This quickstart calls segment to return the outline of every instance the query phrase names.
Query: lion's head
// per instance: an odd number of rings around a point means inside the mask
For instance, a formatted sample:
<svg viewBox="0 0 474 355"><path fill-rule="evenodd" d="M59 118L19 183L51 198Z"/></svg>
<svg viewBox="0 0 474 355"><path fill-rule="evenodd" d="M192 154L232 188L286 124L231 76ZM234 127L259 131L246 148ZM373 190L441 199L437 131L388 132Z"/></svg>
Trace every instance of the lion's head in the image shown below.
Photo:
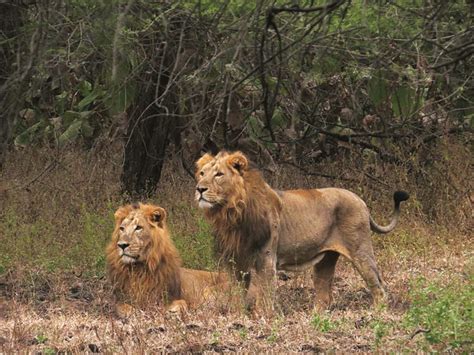
<svg viewBox="0 0 474 355"><path fill-rule="evenodd" d="M112 239L111 246L112 251L117 254L118 261L123 264L146 264L150 270L154 270L159 262L160 254L164 244L170 244L169 235L165 222L166 217L166 213L164 209L157 206L140 204L138 205L130 205L119 208L115 214L115 228Z"/></svg>
<svg viewBox="0 0 474 355"><path fill-rule="evenodd" d="M197 183L195 197L199 204L199 207L205 209L212 209L221 207L236 208L246 199L246 182L244 178L248 170L248 159L240 152L231 153L223 151L215 156L206 154L199 159L196 163L196 177Z"/></svg>
<svg viewBox="0 0 474 355"><path fill-rule="evenodd" d="M156 292L179 293L179 274L180 260L177 252L171 240L166 224L166 211L158 206L146 204L135 204L121 207L115 212L115 226L111 241L107 248L107 260L109 276L116 288L127 293L134 299L143 299L151 295L146 294Z"/></svg>

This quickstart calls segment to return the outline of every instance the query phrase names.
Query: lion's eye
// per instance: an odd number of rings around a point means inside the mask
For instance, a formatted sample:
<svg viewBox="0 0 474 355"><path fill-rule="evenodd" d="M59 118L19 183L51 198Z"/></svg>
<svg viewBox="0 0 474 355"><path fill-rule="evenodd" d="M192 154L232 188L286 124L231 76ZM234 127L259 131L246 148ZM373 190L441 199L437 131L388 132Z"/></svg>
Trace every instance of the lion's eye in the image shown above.
<svg viewBox="0 0 474 355"><path fill-rule="evenodd" d="M215 177L219 177L224 175L225 174L221 172L217 172L215 175Z"/></svg>
<svg viewBox="0 0 474 355"><path fill-rule="evenodd" d="M200 173L200 176L204 176L204 172L202 170Z"/></svg>
<svg viewBox="0 0 474 355"><path fill-rule="evenodd" d="M137 231L139 231L143 229L143 227L138 225L137 225L135 229Z"/></svg>
<svg viewBox="0 0 474 355"><path fill-rule="evenodd" d="M123 232L125 228L122 226L121 227L120 225L119 230Z"/></svg>

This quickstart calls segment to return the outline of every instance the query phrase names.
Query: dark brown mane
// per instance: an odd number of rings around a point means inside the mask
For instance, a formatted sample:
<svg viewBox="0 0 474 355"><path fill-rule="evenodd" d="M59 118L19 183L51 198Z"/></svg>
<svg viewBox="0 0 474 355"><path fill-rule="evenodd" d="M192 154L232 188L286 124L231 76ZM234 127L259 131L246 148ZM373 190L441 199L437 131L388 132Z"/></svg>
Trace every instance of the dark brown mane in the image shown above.
<svg viewBox="0 0 474 355"><path fill-rule="evenodd" d="M271 209L281 209L281 203L279 198L273 190L266 184L260 171L256 169L252 169L243 172L244 184L243 188L235 185L237 199L232 205L211 209L206 212L206 217L211 221L214 231L217 251L223 260L235 267L237 271L246 271L252 266L255 261L255 255L257 251L261 249L270 238L271 234L271 229L268 214Z"/></svg>

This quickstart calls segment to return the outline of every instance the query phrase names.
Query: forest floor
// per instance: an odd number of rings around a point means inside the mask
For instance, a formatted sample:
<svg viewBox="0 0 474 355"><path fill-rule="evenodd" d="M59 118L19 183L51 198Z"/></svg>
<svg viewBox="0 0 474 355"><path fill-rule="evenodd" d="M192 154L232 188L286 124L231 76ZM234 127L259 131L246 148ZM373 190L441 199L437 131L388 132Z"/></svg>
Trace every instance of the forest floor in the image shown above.
<svg viewBox="0 0 474 355"><path fill-rule="evenodd" d="M0 280L0 352L40 352L44 354L63 352L121 352L130 353L163 351L170 352L211 352L242 351L249 352L272 351L284 352L359 351L473 351L473 295L473 241L467 236L425 234L426 230L419 229L411 232L404 230L385 236L374 236L378 260L391 296L389 308L375 310L370 304L370 296L362 280L347 261L342 260L337 266L334 293L334 302L328 313L313 313L312 285L309 273L298 274L288 273L287 281L280 277L275 311L258 315L245 313L239 306L226 303L224 299L179 316L156 310L138 311L127 319L119 319L114 314L108 284L102 276L36 272L30 269L5 272Z"/></svg>

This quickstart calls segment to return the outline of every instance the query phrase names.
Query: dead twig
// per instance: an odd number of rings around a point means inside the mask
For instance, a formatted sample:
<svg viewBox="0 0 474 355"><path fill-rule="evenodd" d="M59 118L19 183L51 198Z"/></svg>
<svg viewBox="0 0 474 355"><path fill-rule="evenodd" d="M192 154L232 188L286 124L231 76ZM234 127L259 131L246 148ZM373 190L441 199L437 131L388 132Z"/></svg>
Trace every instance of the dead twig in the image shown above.
<svg viewBox="0 0 474 355"><path fill-rule="evenodd" d="M419 328L416 330L410 335L409 340L411 340L417 335L423 333L429 333L430 331L430 329Z"/></svg>
<svg viewBox="0 0 474 355"><path fill-rule="evenodd" d="M4 189L4 191L17 190L21 190L29 188L27 187L29 186L37 181L42 177L49 172L54 169L58 162L56 159L54 159L46 165L46 167L37 175L26 183L18 186L14 186L9 188Z"/></svg>

